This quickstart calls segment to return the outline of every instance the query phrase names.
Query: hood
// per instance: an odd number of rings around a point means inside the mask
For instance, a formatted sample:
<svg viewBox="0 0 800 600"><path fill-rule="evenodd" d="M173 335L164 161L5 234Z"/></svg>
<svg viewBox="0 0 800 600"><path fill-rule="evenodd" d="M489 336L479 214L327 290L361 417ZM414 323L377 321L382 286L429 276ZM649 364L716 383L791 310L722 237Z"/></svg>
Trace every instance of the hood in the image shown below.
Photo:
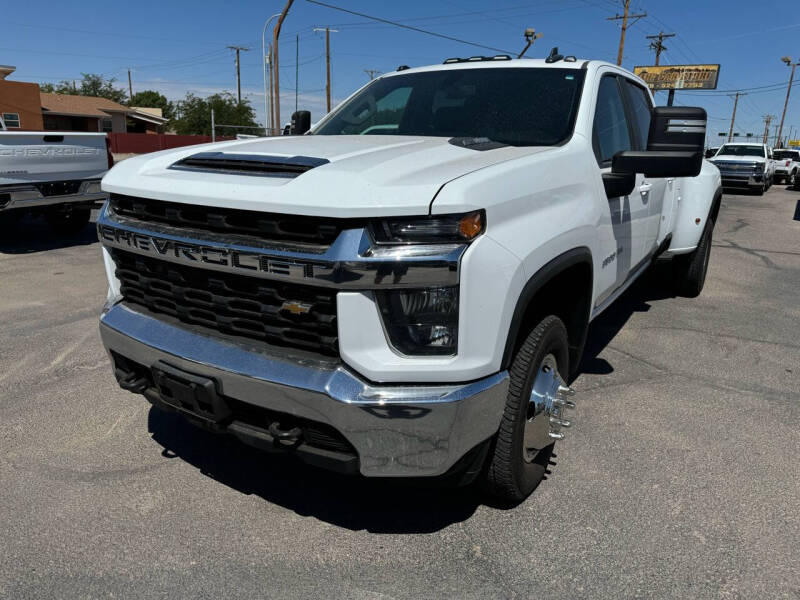
<svg viewBox="0 0 800 600"><path fill-rule="evenodd" d="M364 217L427 214L433 199L444 184L468 173L499 163L551 149L547 147L503 147L480 151L453 145L445 138L393 136L319 136L308 135L256 139L195 146L143 155L120 162L103 178L103 191L170 201L281 213L339 217ZM313 167L294 176L262 174L245 174L215 170L174 168L175 163L193 155L212 152L250 160L290 159L297 156Z"/></svg>

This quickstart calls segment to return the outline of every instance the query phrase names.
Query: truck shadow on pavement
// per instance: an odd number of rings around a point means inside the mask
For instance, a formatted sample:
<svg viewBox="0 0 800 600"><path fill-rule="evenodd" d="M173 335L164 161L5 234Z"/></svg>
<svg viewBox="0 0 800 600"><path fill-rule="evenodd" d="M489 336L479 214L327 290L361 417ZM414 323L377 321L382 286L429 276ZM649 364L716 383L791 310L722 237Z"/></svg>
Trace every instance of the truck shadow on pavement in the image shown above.
<svg viewBox="0 0 800 600"><path fill-rule="evenodd" d="M269 453L244 445L231 436L214 434L193 426L178 415L151 407L147 425L154 440L165 448L161 454L166 458L179 458L199 469L201 473L243 494L254 494L269 502L293 511L298 515L307 516L350 530L400 534L431 533L469 518L483 501L477 486L454 488L438 486L433 482L429 485L417 485L389 480L378 480L337 474L308 465L290 455Z"/></svg>
<svg viewBox="0 0 800 600"><path fill-rule="evenodd" d="M93 222L84 227L80 232L72 234L62 234L54 232L43 219L25 217L8 230L0 228L0 253L11 254L26 254L79 246L91 245L98 242L96 230Z"/></svg>
<svg viewBox="0 0 800 600"><path fill-rule="evenodd" d="M590 324L585 348L578 370L573 379L582 374L605 375L612 373L615 369L606 359L599 356L622 329L635 312L649 312L652 301L674 298L676 295L669 285L672 278L671 272L672 266L669 261L655 264L636 281L610 306Z"/></svg>
<svg viewBox="0 0 800 600"><path fill-rule="evenodd" d="M268 502L349 530L399 534L430 533L469 519L479 506L484 505L497 509L511 509L514 505L498 503L483 493L477 485L453 487L434 480L424 483L341 475L307 465L291 455L271 454L246 446L231 436L214 434L195 427L178 415L152 407L149 414L148 427L154 441L163 446L162 455L167 459L179 458L198 469L201 473L243 494L254 494ZM607 374L613 372L613 366L599 356L634 313L649 310L650 301L674 296L657 282L665 278L657 266L637 282L592 324L579 373ZM554 453L541 488L557 470Z"/></svg>

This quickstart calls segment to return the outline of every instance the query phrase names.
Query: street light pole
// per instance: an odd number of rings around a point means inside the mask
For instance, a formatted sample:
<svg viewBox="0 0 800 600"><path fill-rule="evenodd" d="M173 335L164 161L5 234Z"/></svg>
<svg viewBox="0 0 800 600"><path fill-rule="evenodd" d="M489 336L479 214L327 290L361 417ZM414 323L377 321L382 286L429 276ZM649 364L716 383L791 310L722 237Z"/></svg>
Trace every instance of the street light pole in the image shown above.
<svg viewBox="0 0 800 600"><path fill-rule="evenodd" d="M272 65L269 56L268 58L265 38L267 29L272 20L280 16L280 12L268 18L265 23L262 32L262 55L264 83L264 88L265 128L267 135L271 135L273 130L272 115L272 97L271 93L272 83L271 72L269 79L269 91L268 88L267 67L268 61ZM270 56L271 54L271 46L270 48Z"/></svg>
<svg viewBox="0 0 800 600"><path fill-rule="evenodd" d="M776 142L777 145L782 145L782 135L784 122L792 85L795 69L799 62L792 63L792 59L788 56L784 56L781 60L788 66L791 66L791 73L789 82L783 111L779 128L778 135Z"/></svg>

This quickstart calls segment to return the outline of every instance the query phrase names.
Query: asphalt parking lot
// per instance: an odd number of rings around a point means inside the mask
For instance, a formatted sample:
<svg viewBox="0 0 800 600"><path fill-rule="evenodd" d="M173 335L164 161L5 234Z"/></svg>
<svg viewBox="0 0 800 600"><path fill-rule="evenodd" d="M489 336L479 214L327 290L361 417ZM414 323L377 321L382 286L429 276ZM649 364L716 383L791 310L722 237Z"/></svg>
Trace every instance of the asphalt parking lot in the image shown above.
<svg viewBox="0 0 800 600"><path fill-rule="evenodd" d="M0 239L0 596L11 598L173 598L177 597L490 598L800 598L800 193L775 186L764 197L725 194L715 234L707 286L698 299L672 298L663 283L664 270L655 269L594 323L576 389L576 425L557 449L548 477L528 500L513 509L494 506L476 490L408 487L333 475L285 458L264 455L230 439L207 434L117 388L100 342L96 320L106 292L100 250L91 226L76 238L54 238L42 224L28 221L14 239Z"/></svg>

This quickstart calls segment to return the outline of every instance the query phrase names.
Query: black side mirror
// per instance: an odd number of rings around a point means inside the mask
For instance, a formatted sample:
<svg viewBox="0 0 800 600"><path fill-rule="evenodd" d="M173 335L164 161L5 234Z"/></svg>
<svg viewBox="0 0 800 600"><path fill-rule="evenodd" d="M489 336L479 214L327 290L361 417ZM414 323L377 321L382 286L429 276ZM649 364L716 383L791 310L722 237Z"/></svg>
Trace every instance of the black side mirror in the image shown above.
<svg viewBox="0 0 800 600"><path fill-rule="evenodd" d="M291 135L302 135L309 131L311 127L311 115L310 111L304 111L297 111L292 115L291 124Z"/></svg>
<svg viewBox="0 0 800 600"><path fill-rule="evenodd" d="M626 151L617 153L612 159L612 174L632 174L641 173L648 177L696 177L701 171L703 158L707 117L704 109L697 107L671 107L658 107L653 109L646 151Z"/></svg>

